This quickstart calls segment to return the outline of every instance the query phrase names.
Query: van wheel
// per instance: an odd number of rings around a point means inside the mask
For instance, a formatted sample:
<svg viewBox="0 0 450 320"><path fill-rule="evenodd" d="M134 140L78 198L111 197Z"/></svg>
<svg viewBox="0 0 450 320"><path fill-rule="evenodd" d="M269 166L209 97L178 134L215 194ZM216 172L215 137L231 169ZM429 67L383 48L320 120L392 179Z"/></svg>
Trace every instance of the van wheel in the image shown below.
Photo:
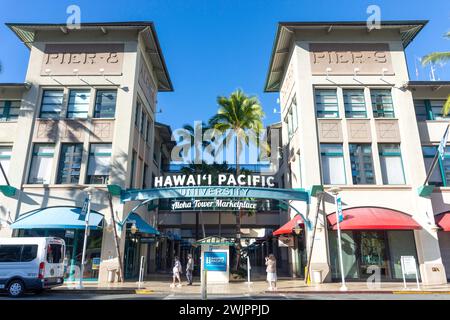
<svg viewBox="0 0 450 320"><path fill-rule="evenodd" d="M12 280L8 287L8 294L12 297L19 297L23 294L25 290L24 283L20 280Z"/></svg>

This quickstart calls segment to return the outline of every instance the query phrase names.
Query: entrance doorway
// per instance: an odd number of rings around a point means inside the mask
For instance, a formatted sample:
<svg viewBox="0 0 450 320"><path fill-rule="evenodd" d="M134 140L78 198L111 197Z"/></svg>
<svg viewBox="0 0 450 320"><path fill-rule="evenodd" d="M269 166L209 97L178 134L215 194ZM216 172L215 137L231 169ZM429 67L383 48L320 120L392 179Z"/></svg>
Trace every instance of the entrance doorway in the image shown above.
<svg viewBox="0 0 450 320"><path fill-rule="evenodd" d="M130 230L127 229L126 234L125 246L124 263L124 279L130 279L137 278L139 274L139 262L141 249L140 234L138 233L133 234Z"/></svg>

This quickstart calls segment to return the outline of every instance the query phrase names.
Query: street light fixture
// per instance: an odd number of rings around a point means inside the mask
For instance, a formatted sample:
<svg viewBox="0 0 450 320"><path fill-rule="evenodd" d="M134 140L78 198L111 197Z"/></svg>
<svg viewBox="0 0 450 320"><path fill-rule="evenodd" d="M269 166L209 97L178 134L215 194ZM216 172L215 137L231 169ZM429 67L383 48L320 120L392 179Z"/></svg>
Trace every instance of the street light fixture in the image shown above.
<svg viewBox="0 0 450 320"><path fill-rule="evenodd" d="M343 265L342 248L341 236L340 225L340 213L341 209L340 198L338 196L341 190L339 187L333 187L328 190L328 191L334 195L335 199L336 210L335 213L337 230L338 240L338 245L339 259L340 267L341 279L342 283L340 289L340 291L347 291L348 289L346 286L345 282L345 278Z"/></svg>
<svg viewBox="0 0 450 320"><path fill-rule="evenodd" d="M137 233L138 229L135 222L133 222L131 227L130 230L133 235Z"/></svg>

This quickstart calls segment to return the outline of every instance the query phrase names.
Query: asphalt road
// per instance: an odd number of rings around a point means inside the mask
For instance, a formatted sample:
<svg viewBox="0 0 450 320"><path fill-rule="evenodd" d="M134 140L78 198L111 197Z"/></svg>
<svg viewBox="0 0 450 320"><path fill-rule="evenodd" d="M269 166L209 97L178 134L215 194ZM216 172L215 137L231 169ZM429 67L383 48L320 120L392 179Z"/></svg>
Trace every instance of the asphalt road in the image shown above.
<svg viewBox="0 0 450 320"><path fill-rule="evenodd" d="M318 294L255 294L251 295L247 294L243 296L223 295L209 295L207 299L244 300L450 300L450 294L327 294L322 293ZM38 295L28 294L20 298L14 298L14 300L20 299L23 300L185 300L200 299L199 295L165 294L160 293L144 294L87 294L57 293L49 291ZM1 294L0 300L12 300L7 295Z"/></svg>

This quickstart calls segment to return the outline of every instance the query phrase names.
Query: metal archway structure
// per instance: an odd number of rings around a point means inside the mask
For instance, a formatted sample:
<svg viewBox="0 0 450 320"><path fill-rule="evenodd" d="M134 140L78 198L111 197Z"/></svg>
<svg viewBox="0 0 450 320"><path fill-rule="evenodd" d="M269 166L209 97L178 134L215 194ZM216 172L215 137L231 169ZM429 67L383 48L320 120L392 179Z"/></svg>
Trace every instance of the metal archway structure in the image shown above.
<svg viewBox="0 0 450 320"><path fill-rule="evenodd" d="M195 186L177 187L163 188L122 190L117 186L107 186L112 195L120 196L121 203L132 201L142 201L137 205L123 218L125 219L119 224L123 225L130 214L134 212L139 208L154 200L161 199L186 198L184 199L207 198L244 198L267 199L274 199L280 201L300 215L310 231L312 226L308 218L291 205L289 201L299 201L306 202L309 206L311 194L304 189L289 189L273 188L230 186Z"/></svg>

